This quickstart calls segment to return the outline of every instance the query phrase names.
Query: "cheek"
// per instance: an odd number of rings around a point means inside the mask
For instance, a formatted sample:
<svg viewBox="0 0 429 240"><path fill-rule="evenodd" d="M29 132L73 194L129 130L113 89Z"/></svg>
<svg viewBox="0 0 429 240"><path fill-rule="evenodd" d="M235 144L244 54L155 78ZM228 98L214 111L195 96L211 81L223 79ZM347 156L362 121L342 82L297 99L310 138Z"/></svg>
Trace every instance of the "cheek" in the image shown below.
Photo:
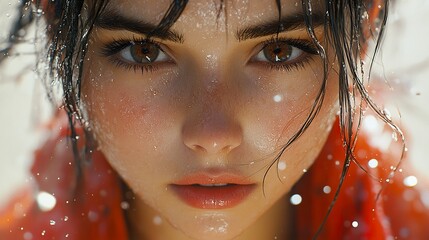
<svg viewBox="0 0 429 240"><path fill-rule="evenodd" d="M309 127L300 135L300 129L306 121L315 103L315 100L320 91L323 77L323 72L311 73L300 75L308 79L297 78L299 77L287 79L292 83L300 80L303 84L294 84L286 89L279 86L264 89L259 96L260 101L253 101L254 106L251 111L253 122L248 124L254 127L253 133L260 132L251 138L257 139L254 148L258 148L260 152L265 152L266 160L264 163L273 163L282 148L291 141L293 141L280 156L278 163L274 163L268 171L266 182L266 190L268 194L281 195L288 191L299 179L313 163L323 146L330 131L338 110L337 97L338 92L337 81L337 76L334 74L328 74L326 92L321 109L312 121ZM300 136L295 140L294 139L296 135Z"/></svg>
<svg viewBox="0 0 429 240"><path fill-rule="evenodd" d="M248 84L247 96L248 100L243 109L247 109L246 116L247 124L253 128L251 132L260 132L252 137L258 142L257 146L268 151L273 151L287 142L302 126L309 115L316 98L320 91L323 78L323 72L314 72L308 66L306 71L286 71L270 75L264 74L257 71L252 72L248 75L258 77L249 77L251 84ZM328 86L327 95L332 96L332 87ZM333 99L329 99L324 103L331 107Z"/></svg>
<svg viewBox="0 0 429 240"><path fill-rule="evenodd" d="M84 109L98 144L102 151L115 166L115 161L123 164L127 164L125 160L134 159L138 151L152 150L158 146L162 145L158 137L167 127L168 121L161 121L164 119L171 118L175 111L165 91L159 90L159 85L153 83L154 79L138 79L136 74L125 74L121 71L117 70L109 72L104 68L100 64L96 66L89 66L89 69L103 69L103 72L85 72L84 76L84 80L82 88ZM165 75L163 81L169 80Z"/></svg>

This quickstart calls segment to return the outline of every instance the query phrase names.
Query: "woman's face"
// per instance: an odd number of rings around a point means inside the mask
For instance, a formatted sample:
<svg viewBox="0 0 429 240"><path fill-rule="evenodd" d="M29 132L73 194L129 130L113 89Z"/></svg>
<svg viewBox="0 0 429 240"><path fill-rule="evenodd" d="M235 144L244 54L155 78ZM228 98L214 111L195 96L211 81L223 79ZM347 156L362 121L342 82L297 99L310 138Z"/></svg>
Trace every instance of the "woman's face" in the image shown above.
<svg viewBox="0 0 429 240"><path fill-rule="evenodd" d="M282 146L297 132L307 117L323 82L323 64L307 32L301 14L301 1L293 0L282 1L281 18L284 29L278 27L278 9L274 0L254 1L227 1L221 10L219 1L191 0L181 15L168 31L154 33L149 41L145 35L158 24L168 8L170 1L112 0L98 20L92 34L84 70L83 103L92 129L101 150L112 166L138 196L136 214L145 219L164 219L161 225L173 226L185 235L195 238L202 236L206 239L227 239L238 235L247 229L278 200L288 192L314 160L323 145L337 111L337 76L332 69L328 71L326 95L320 112L305 133L284 152L279 161L270 167ZM323 27L317 17L319 6L313 5L313 11L317 37L323 43Z"/></svg>

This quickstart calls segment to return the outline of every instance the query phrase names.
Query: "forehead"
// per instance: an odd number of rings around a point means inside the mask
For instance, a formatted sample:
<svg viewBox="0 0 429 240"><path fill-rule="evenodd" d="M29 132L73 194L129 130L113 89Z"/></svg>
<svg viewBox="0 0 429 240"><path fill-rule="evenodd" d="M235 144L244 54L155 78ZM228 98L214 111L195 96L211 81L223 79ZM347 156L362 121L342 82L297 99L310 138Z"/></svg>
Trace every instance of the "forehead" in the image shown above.
<svg viewBox="0 0 429 240"><path fill-rule="evenodd" d="M180 16L177 22L193 28L197 28L205 26L214 26L218 28L225 26L235 27L238 25L257 24L258 23L276 19L279 17L279 10L276 0L189 0L183 12ZM109 0L106 9L136 19L140 19L153 24L158 24L170 7L172 0ZM295 14L299 14L303 12L301 2L301 0L281 0L281 15L284 16ZM322 11L322 0L316 0L311 2L313 11Z"/></svg>

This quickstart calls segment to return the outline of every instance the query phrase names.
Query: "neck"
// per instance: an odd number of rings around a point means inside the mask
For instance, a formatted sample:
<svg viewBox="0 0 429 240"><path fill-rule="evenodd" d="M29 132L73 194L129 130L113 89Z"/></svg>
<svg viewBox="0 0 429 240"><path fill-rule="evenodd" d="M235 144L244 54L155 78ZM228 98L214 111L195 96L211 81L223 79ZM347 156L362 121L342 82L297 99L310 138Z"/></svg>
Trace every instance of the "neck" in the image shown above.
<svg viewBox="0 0 429 240"><path fill-rule="evenodd" d="M129 225L130 239L141 239L159 240L164 239L187 240L191 239L163 219L160 214L147 205L140 199L136 197L127 213L127 217L129 221ZM250 226L241 234L233 240L256 239L287 239L289 226L287 195L275 204L254 223Z"/></svg>

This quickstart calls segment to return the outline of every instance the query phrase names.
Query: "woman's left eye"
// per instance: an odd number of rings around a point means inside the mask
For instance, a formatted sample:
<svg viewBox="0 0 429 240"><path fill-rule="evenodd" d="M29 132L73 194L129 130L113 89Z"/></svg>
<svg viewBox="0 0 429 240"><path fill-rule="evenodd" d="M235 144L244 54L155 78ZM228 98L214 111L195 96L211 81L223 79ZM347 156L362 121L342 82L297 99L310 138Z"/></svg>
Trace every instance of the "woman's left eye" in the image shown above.
<svg viewBox="0 0 429 240"><path fill-rule="evenodd" d="M293 65L302 61L310 54L315 55L317 54L317 50L312 47L309 43L296 40L291 44L290 41L275 40L265 43L261 50L252 58L252 62L263 62L273 66L288 66Z"/></svg>
<svg viewBox="0 0 429 240"><path fill-rule="evenodd" d="M136 43L132 42L131 44L123 49L118 53L121 58L126 61L135 64L149 64L157 62L162 62L170 60L166 53L163 52L157 44L149 42L138 42Z"/></svg>

